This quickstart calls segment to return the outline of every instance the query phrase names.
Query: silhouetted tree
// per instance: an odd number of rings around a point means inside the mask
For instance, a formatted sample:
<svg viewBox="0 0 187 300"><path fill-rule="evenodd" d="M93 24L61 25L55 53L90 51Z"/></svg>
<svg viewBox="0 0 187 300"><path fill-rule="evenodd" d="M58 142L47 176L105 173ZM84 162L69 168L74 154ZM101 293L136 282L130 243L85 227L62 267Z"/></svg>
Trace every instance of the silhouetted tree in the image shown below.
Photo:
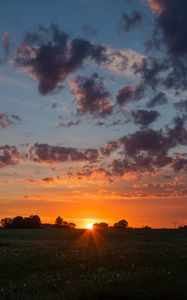
<svg viewBox="0 0 187 300"><path fill-rule="evenodd" d="M70 226L68 222L64 221L62 225L62 228L65 229L70 229Z"/></svg>
<svg viewBox="0 0 187 300"><path fill-rule="evenodd" d="M142 228L146 230L150 230L153 229L149 226L147 225Z"/></svg>
<svg viewBox="0 0 187 300"><path fill-rule="evenodd" d="M15 216L17 217L13 218L12 223L12 227L14 228L18 228L19 229L24 228L24 220L22 216Z"/></svg>
<svg viewBox="0 0 187 300"><path fill-rule="evenodd" d="M68 222L64 221L63 220L60 216L58 216L55 221L55 227L59 229L74 229L76 226L77 225L71 222L69 224Z"/></svg>
<svg viewBox="0 0 187 300"><path fill-rule="evenodd" d="M2 225L5 229L12 228L18 229L25 228L39 228L41 224L41 221L39 216L37 215L32 215L28 217L17 216L13 218L5 218L1 220Z"/></svg>
<svg viewBox="0 0 187 300"><path fill-rule="evenodd" d="M2 220L1 218L1 223L3 228L8 228L6 229L11 228L12 228L12 218L3 218Z"/></svg>
<svg viewBox="0 0 187 300"><path fill-rule="evenodd" d="M108 224L104 222L100 222L102 223L97 223L93 224L93 229L98 230L104 230L108 229Z"/></svg>
<svg viewBox="0 0 187 300"><path fill-rule="evenodd" d="M41 225L41 221L39 216L37 215L32 215L28 218L23 218L25 219L29 219L27 220L28 224L27 228L39 228Z"/></svg>
<svg viewBox="0 0 187 300"><path fill-rule="evenodd" d="M128 227L128 222L124 219L121 220L114 224L114 227L117 228L124 229Z"/></svg>
<svg viewBox="0 0 187 300"><path fill-rule="evenodd" d="M55 221L55 226L56 228L60 228L61 227L63 223L63 219L59 216L58 216Z"/></svg>

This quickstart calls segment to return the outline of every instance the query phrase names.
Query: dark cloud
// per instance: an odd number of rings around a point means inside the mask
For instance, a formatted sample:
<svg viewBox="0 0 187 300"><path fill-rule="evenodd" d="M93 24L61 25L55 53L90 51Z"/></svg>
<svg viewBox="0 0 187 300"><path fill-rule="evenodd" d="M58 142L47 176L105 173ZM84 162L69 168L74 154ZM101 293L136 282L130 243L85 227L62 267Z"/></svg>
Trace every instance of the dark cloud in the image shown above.
<svg viewBox="0 0 187 300"><path fill-rule="evenodd" d="M116 100L117 104L122 105L127 103L133 100L134 100L135 90L135 88L131 86L127 85L123 87L118 91L116 98Z"/></svg>
<svg viewBox="0 0 187 300"><path fill-rule="evenodd" d="M75 148L58 146L54 146L46 144L40 144L36 143L33 147L30 148L30 157L33 161L40 162L56 163L60 162L75 161L86 161L93 162L97 160L99 154L97 149L90 149L82 150L82 151Z"/></svg>
<svg viewBox="0 0 187 300"><path fill-rule="evenodd" d="M14 114L11 115L5 114L1 112L0 113L0 127L2 128L6 128L13 124L16 124L22 121L22 119L18 116Z"/></svg>
<svg viewBox="0 0 187 300"><path fill-rule="evenodd" d="M182 90L186 90L187 86L187 66L184 61L176 58L170 60L170 64L168 68L166 68L166 71L169 73L161 78L161 81L164 87L168 89Z"/></svg>
<svg viewBox="0 0 187 300"><path fill-rule="evenodd" d="M110 94L107 90L105 86L104 81L97 73L93 73L91 77L79 76L74 80L71 83L71 88L75 95L78 103L78 110L77 108L78 113L88 113L92 115L104 117L111 114L113 110L113 106L111 102L109 100Z"/></svg>
<svg viewBox="0 0 187 300"><path fill-rule="evenodd" d="M49 28L45 28L40 25L32 31L27 32L22 43L18 48L16 62L17 66L27 69L39 82L39 90L41 94L45 95L49 93L57 91L62 88L61 84L72 72L81 67L85 59L90 58L98 63L104 60L104 50L103 46L91 44L89 41L82 39L75 39L71 41L66 33L60 30L56 24L52 24Z"/></svg>
<svg viewBox="0 0 187 300"><path fill-rule="evenodd" d="M138 124L142 126L143 127L145 127L149 125L155 121L156 121L159 116L160 116L159 112L151 110L151 111L142 110L138 110L136 111L132 111L132 115L134 119L135 124Z"/></svg>
<svg viewBox="0 0 187 300"><path fill-rule="evenodd" d="M186 0L149 0L150 7L156 12L156 18L157 22L163 33L166 42L168 46L171 53L175 56L186 55L187 51L187 4Z"/></svg>
<svg viewBox="0 0 187 300"><path fill-rule="evenodd" d="M156 131L152 129L145 129L134 133L119 140L123 144L124 144L127 155L133 155L141 151L145 151L149 153L157 155L161 154L165 154L171 149L179 145L187 145L187 130L184 124L184 120L178 117L174 119L175 126L172 128L167 128L166 131Z"/></svg>
<svg viewBox="0 0 187 300"><path fill-rule="evenodd" d="M170 62L166 59L157 59L152 57L148 57L143 59L141 64L135 65L134 64L135 73L140 74L141 77L143 81L144 89L146 85L147 86L151 87L154 91L160 82L160 76L161 72L165 72L170 66Z"/></svg>
<svg viewBox="0 0 187 300"><path fill-rule="evenodd" d="M187 67L186 63L182 60L178 58L164 58L166 57L161 58L147 57L142 60L141 64L134 64L133 68L134 68L135 73L141 75L141 82L140 86L142 86L145 92L147 87L151 88L155 93L158 89L162 88L180 90L186 90L187 86Z"/></svg>
<svg viewBox="0 0 187 300"><path fill-rule="evenodd" d="M152 108L159 105L163 105L167 103L167 99L165 95L165 93L161 92L157 94L148 102L147 106L150 108Z"/></svg>
<svg viewBox="0 0 187 300"><path fill-rule="evenodd" d="M4 145L5 146L0 146L0 168L8 166L13 166L19 163L23 158L23 154L21 154L19 150L14 146Z"/></svg>
<svg viewBox="0 0 187 300"><path fill-rule="evenodd" d="M98 34L96 33L98 33L96 29L94 29L94 27L90 24L86 23L88 24L84 24L82 28L83 32L87 35L90 36L94 36Z"/></svg>
<svg viewBox="0 0 187 300"><path fill-rule="evenodd" d="M97 126L101 126L110 127L117 126L121 124L125 124L121 121L123 120L118 119L116 120L114 120L110 122L106 122L98 120L94 125Z"/></svg>
<svg viewBox="0 0 187 300"><path fill-rule="evenodd" d="M178 117L174 118L173 122L175 126L172 128L168 128L168 140L169 140L172 147L174 147L179 144L182 145L187 145L187 130L185 124L185 116L181 116L183 117Z"/></svg>
<svg viewBox="0 0 187 300"><path fill-rule="evenodd" d="M167 142L166 142L165 138L161 132L158 132L151 129L146 129L144 130L138 131L133 134L132 134L121 139L121 141L125 146L126 154L130 156L136 154L141 151L145 151L150 153L157 154L165 152L167 152L168 148Z"/></svg>
<svg viewBox="0 0 187 300"><path fill-rule="evenodd" d="M57 127L62 127L67 128L80 125L81 121L82 120L78 120L76 121L70 121L66 123L64 122L60 122Z"/></svg>
<svg viewBox="0 0 187 300"><path fill-rule="evenodd" d="M112 163L109 165L108 170L111 170L111 174L118 176L122 176L126 173L131 172L145 172L143 171L154 172L167 166L174 169L174 171L186 170L186 157L179 157L178 159L174 159L170 153L170 150L180 145L187 145L187 131L185 127L183 119L179 118L174 118L174 127L171 128L167 127L164 132L163 130L157 131L150 129L145 128L136 132L123 137L118 140L109 143L101 149L101 153L106 156L111 156L114 152L119 158L114 159Z"/></svg>
<svg viewBox="0 0 187 300"><path fill-rule="evenodd" d="M130 14L129 15L125 13L124 12L122 16L118 27L119 31L121 31L126 32L130 30L137 25L141 23L142 19L142 13L138 11L134 10L136 11L134 11Z"/></svg>
<svg viewBox="0 0 187 300"><path fill-rule="evenodd" d="M173 169L177 172L183 170L187 171L187 159L179 157L174 160L172 165Z"/></svg>
<svg viewBox="0 0 187 300"><path fill-rule="evenodd" d="M48 182L53 182L54 180L54 178L52 177L46 177L41 179L43 180L41 181Z"/></svg>
<svg viewBox="0 0 187 300"><path fill-rule="evenodd" d="M125 159L114 159L110 166L111 170L111 174L114 176L122 176L126 173L130 172L134 172L139 171L139 166L134 162L129 161L131 160Z"/></svg>

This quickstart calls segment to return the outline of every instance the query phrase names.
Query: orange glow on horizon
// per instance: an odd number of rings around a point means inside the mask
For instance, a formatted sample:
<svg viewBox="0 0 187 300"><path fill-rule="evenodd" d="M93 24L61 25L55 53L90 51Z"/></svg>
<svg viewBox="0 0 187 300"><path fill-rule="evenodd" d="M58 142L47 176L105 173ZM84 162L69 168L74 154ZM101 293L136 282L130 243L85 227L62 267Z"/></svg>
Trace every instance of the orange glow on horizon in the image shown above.
<svg viewBox="0 0 187 300"><path fill-rule="evenodd" d="M93 224L92 223L88 223L86 226L86 227L88 230L92 230L93 228Z"/></svg>

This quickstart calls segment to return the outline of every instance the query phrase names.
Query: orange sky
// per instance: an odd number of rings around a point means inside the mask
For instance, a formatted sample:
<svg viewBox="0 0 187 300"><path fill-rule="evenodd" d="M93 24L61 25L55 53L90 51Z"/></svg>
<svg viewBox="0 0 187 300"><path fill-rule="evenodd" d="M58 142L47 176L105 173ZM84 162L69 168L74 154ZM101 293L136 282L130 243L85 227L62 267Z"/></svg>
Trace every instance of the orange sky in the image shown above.
<svg viewBox="0 0 187 300"><path fill-rule="evenodd" d="M69 178L64 176L51 179L26 179L18 176L12 177L10 168L10 178L0 182L0 198L1 206L0 217L21 215L26 216L33 214L38 214L41 218L43 222L53 223L58 214L65 220L76 223L78 227L85 227L87 223L101 222L104 221L111 225L115 222L123 218L129 222L129 226L136 227L140 227L147 225L154 227L173 227L175 222L181 225L187 223L186 211L187 205L187 197L180 197L181 189L186 185L183 177L172 179L171 183L159 183L160 174L152 178L145 174L143 179L134 174L121 178L117 178L112 182L107 179L104 174L100 173L86 176L81 179L72 176ZM157 183L153 182L157 179Z"/></svg>

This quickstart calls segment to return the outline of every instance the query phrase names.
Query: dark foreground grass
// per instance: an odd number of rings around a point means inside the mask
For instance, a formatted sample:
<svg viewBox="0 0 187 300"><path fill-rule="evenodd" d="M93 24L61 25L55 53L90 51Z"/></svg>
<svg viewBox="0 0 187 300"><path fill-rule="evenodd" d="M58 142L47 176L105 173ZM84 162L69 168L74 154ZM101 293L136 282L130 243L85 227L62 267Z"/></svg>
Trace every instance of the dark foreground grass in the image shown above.
<svg viewBox="0 0 187 300"><path fill-rule="evenodd" d="M175 230L153 230L149 231L141 230L129 230L98 233L93 233L79 230L75 231L53 230L0 230L0 300L29 299L46 300L119 300L187 300L187 232Z"/></svg>

